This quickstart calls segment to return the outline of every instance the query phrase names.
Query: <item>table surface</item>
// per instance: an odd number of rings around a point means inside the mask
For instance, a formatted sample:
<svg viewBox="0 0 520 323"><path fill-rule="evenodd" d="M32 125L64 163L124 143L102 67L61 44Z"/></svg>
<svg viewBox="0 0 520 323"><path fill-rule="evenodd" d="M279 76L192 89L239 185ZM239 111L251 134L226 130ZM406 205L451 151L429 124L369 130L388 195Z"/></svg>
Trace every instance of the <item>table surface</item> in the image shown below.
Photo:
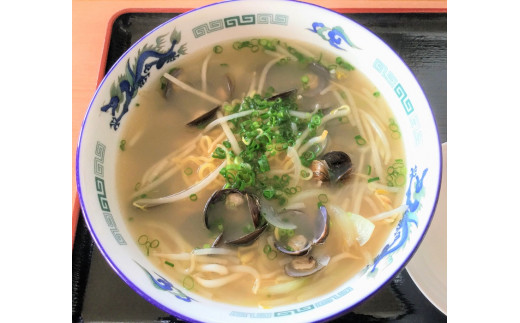
<svg viewBox="0 0 520 323"><path fill-rule="evenodd" d="M396 9L381 9L351 10L345 15L361 24L379 36L403 58L419 81L430 103L437 125L441 142L447 142L446 113L447 16L440 7L421 10L430 13L413 13L420 10ZM178 322L176 318L155 307L133 291L114 272L93 243L76 203L73 212L73 260L72 264L73 284L73 322ZM434 307L421 293L404 269L390 282L372 297L349 313L341 317L341 321L364 322L392 321L405 322L445 322L448 318ZM124 51L145 33L166 20L185 10L181 8L163 10L139 9L125 9L112 16L107 27L104 48L97 56L99 67L98 81ZM73 100L73 111L85 113L88 103L83 107L78 107L78 102ZM73 201L76 201L75 192L73 188ZM132 1L134 6L139 1ZM375 11L379 13L362 13ZM73 78L73 90L75 85Z"/></svg>

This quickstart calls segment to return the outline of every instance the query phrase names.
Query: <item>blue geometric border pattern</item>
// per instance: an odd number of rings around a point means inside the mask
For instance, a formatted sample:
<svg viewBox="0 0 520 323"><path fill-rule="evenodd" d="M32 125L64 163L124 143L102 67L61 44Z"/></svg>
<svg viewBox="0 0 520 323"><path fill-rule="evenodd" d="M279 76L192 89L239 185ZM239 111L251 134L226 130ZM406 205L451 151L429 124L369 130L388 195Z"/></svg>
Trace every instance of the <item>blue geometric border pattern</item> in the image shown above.
<svg viewBox="0 0 520 323"><path fill-rule="evenodd" d="M195 38L198 38L213 32L227 28L232 28L238 26L260 24L268 24L287 25L289 20L289 16L280 14L266 13L261 13L257 14L249 14L238 16L233 16L215 20L205 23L199 25L193 28L192 31Z"/></svg>
<svg viewBox="0 0 520 323"><path fill-rule="evenodd" d="M414 107L405 89L402 84L398 81L396 77L392 72L380 59L376 58L373 64L373 68L384 78L387 83L393 90L397 97L400 101L403 108L409 119L410 124L412 128L413 136L417 145L421 145L423 141L422 128L417 115L414 111Z"/></svg>
<svg viewBox="0 0 520 323"><path fill-rule="evenodd" d="M98 193L98 198L101 209L104 211L110 212L110 208L107 200L106 195L104 180L96 176L95 178L96 190Z"/></svg>
<svg viewBox="0 0 520 323"><path fill-rule="evenodd" d="M409 98L408 97L407 93L403 87L398 81L394 74L392 73L382 61L376 58L373 64L374 69L381 74L394 91L400 100L403 107L407 115L409 115L415 110Z"/></svg>
<svg viewBox="0 0 520 323"><path fill-rule="evenodd" d="M103 163L104 161L105 148L107 147L98 141L96 144L95 152L94 167L94 173L99 176L103 177L104 173Z"/></svg>
<svg viewBox="0 0 520 323"><path fill-rule="evenodd" d="M94 172L97 176L94 177L97 194L100 207L103 212L104 217L107 224L112 234L119 245L127 245L126 241L120 233L118 228L112 215L110 212L110 207L107 199L104 179L103 178L103 166L105 151L106 146L102 143L98 141L95 148L94 168Z"/></svg>
<svg viewBox="0 0 520 323"><path fill-rule="evenodd" d="M247 312L232 311L229 315L234 317L251 318L267 318L289 316L295 314L300 314L326 305L336 300L340 299L352 291L353 291L353 287L347 287L339 292L325 299L315 303L301 307L288 310L271 313Z"/></svg>
<svg viewBox="0 0 520 323"><path fill-rule="evenodd" d="M119 230L112 215L113 214L107 213L106 212L102 214L104 214L105 220L107 224L110 228L110 230L112 234L118 243L118 244L122 245L126 245L127 244L125 240L119 231Z"/></svg>

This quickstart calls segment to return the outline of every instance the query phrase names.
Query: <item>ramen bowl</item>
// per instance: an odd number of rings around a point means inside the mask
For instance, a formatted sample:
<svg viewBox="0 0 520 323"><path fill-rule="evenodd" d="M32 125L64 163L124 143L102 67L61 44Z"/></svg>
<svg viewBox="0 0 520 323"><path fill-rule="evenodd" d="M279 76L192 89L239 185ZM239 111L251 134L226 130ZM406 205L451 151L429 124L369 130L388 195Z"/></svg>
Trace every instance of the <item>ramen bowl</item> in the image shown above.
<svg viewBox="0 0 520 323"><path fill-rule="evenodd" d="M349 311L372 295L399 273L413 255L428 228L436 204L441 178L441 159L439 139L430 107L418 82L403 61L380 39L360 25L337 13L315 5L292 1L263 1L221 2L182 14L152 30L136 43L114 64L100 84L87 111L81 131L77 154L77 182L81 206L87 224L97 246L112 268L135 292L162 310L187 321L222 322L267 321L271 322L328 320ZM237 44L233 58L246 51L270 50L272 39L281 39L300 44L309 44L309 50L301 50L295 46L268 53L278 64L288 57L295 61L306 60L306 64L323 62L321 56L312 54L320 51L335 59L325 65L329 74L337 78L342 74L347 80L353 69L369 81L368 93L373 97L364 104L369 105L383 99L393 118L382 120L385 132L400 140L403 152L376 176L376 165L360 165L359 158L354 160L354 175L376 186L376 191L384 195L399 186L400 194L388 212L392 213L391 229L381 238L375 251L361 254L367 262L344 280L339 275L336 284L314 295L281 303L271 302L269 306L254 306L215 299L211 292L200 292L192 286L199 284L199 280L190 278L196 266L189 264L194 253L183 253L189 260L185 267L171 259L153 260L158 251L166 254L166 239L157 239L153 233L136 234L134 223L153 214L144 209L141 215L129 216L128 209L146 208L146 197L138 194L132 199L121 198L121 178L132 177L132 172L122 170L134 161L120 157L131 152L132 146L148 135L133 129L135 124L150 122L146 114L163 113L145 107L146 97L165 93L165 89L153 90L159 83L167 88L170 75L176 80L173 67L181 66L197 55L203 58L195 67L203 69L208 63L200 53L213 52L212 58L225 54L227 44ZM357 108L363 116L361 103L338 91L337 99L339 108L325 113L349 113L347 124L355 128ZM204 91L205 85L178 83L175 95L183 97ZM360 146L382 141L375 132L349 138ZM201 193L192 193L187 187L175 203L192 203ZM331 203L326 197L319 200L330 212L331 232L339 226L334 220ZM182 244L180 236L192 234L185 228L179 228L167 238ZM255 80L249 88L259 88L265 80L260 73L248 79ZM187 279L177 279L171 270L185 271ZM149 148L164 146L164 142L158 141L145 145ZM176 124L170 127L172 133L183 131ZM143 183L139 181L132 189L139 193ZM199 224L204 225L204 210L200 210ZM233 268L247 264L247 260L240 259ZM308 79L301 77L302 88L306 88ZM215 244L215 249L232 249L236 246L222 247ZM380 221L372 215L366 217L371 222ZM266 298L276 298L273 288ZM320 88L318 95L325 95L327 88ZM184 168L184 175L189 176L193 170ZM150 165L157 161L146 154ZM287 293L297 295L301 292L296 289ZM267 256L272 249L261 248ZM248 138L243 138L241 145L249 143ZM323 262L343 261L333 258ZM184 156L178 153L179 163ZM221 66L232 64L231 60Z"/></svg>

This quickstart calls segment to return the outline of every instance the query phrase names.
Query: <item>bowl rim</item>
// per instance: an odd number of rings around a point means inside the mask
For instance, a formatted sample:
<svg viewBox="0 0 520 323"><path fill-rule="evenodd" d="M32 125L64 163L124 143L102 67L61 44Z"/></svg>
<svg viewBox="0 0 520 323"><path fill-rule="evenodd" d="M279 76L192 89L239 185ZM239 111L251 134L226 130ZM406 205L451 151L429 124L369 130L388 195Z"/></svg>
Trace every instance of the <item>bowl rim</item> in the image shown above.
<svg viewBox="0 0 520 323"><path fill-rule="evenodd" d="M80 155L86 123L92 110L95 99L112 73L137 45L138 46L153 33L164 26L170 24L179 18L197 11L203 10L211 7L234 2L253 2L266 3L266 1L275 2L290 2L315 7L320 10L324 10L341 17L363 29L374 37L392 53L400 62L402 66L411 75L426 103L434 125L437 144L436 148L440 159L436 162L439 166L439 175L436 182L436 190L432 208L423 232L418 239L416 244L405 258L404 262L388 275L387 279L381 279L377 287L345 308L332 314L327 313L317 322L327 321L337 318L349 312L370 298L394 279L406 266L417 251L429 228L436 210L440 192L443 169L440 138L437 128L437 123L425 92L414 73L399 55L376 34L369 29L341 13L317 4L296 0L225 0L201 6L179 14L156 26L129 46L104 75L96 88L82 122L78 139L76 153L76 184L79 202L85 223L97 247L109 265L126 284L139 295L152 304L162 310L188 322L203 322L176 311L170 307L165 306L150 296L143 290L132 282L115 263L103 246L98 235L94 229L87 212L83 194L80 176Z"/></svg>

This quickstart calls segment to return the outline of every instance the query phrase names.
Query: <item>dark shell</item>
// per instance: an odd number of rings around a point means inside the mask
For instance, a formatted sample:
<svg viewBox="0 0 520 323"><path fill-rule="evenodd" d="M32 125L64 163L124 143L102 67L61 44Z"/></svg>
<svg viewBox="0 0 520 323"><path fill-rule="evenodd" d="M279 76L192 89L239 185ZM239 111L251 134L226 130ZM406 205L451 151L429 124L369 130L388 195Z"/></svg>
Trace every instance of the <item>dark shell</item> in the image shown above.
<svg viewBox="0 0 520 323"><path fill-rule="evenodd" d="M317 77L317 83L314 87L307 89L303 91L302 95L308 97L312 97L317 95L326 87L327 87L330 81L330 73L328 69L322 65L315 62L311 62L308 66L309 71Z"/></svg>
<svg viewBox="0 0 520 323"><path fill-rule="evenodd" d="M235 88L235 83L234 79L230 74L226 73L225 76L226 81L225 84L226 84L225 88L227 92L228 98L226 99L230 100L232 98Z"/></svg>
<svg viewBox="0 0 520 323"><path fill-rule="evenodd" d="M318 258L314 258L313 256L307 257L309 258L302 257L295 259L287 264L286 264L284 268L285 272L288 276L295 277L305 277L313 274L324 268L328 263L331 257L325 256ZM310 266L310 268L297 268L296 262L304 263L302 264L308 263Z"/></svg>
<svg viewBox="0 0 520 323"><path fill-rule="evenodd" d="M314 238L313 244L320 244L324 243L329 233L330 223L328 213L326 208L323 205L319 207L320 216L316 218L322 220L318 223L316 223L315 240Z"/></svg>
<svg viewBox="0 0 520 323"><path fill-rule="evenodd" d="M275 95L268 98L267 101L273 101L279 98L284 99L286 99L296 95L298 91L297 89L292 89Z"/></svg>
<svg viewBox="0 0 520 323"><path fill-rule="evenodd" d="M198 117L186 124L187 126L194 127L204 126L212 120L214 119L217 112L221 107L220 105L219 105L214 108Z"/></svg>
<svg viewBox="0 0 520 323"><path fill-rule="evenodd" d="M175 91L174 89L174 85L172 82L165 80L163 84L164 84L163 89L163 94L164 98L169 99L172 97ZM168 74L169 74L176 78L177 78L182 74L183 70L182 68L175 68L171 70Z"/></svg>
<svg viewBox="0 0 520 323"><path fill-rule="evenodd" d="M345 152L337 151L332 151L323 155L322 159L327 162L329 169L329 176L330 180L334 183L340 181L344 179L351 173L352 169L352 162L350 157Z"/></svg>
<svg viewBox="0 0 520 323"><path fill-rule="evenodd" d="M255 230L234 240L224 241L224 243L234 245L244 245L249 244L258 238L259 235L264 231L267 226L266 223L262 223L262 219L260 215L260 206L258 198L252 194L241 191L237 189L222 189L214 192L207 202L204 209L204 222L207 229L211 229L209 222L209 214L212 205L219 203L224 203L228 195L233 193L240 194L248 204L248 207ZM217 246L222 240L224 232L220 232L216 239L213 243L212 247Z"/></svg>
<svg viewBox="0 0 520 323"><path fill-rule="evenodd" d="M312 243L308 240L306 243L305 247L299 250L291 250L287 249L285 245L280 244L276 239L274 242L274 246L281 252L288 255L293 256L302 256L307 254L310 250L312 246Z"/></svg>
<svg viewBox="0 0 520 323"><path fill-rule="evenodd" d="M226 241L224 243L232 245L246 245L250 244L257 239L260 235L267 227L267 223L264 224L264 225L257 228L252 232L239 238L234 240Z"/></svg>
<svg viewBox="0 0 520 323"><path fill-rule="evenodd" d="M299 256L306 255L311 249L313 245L320 244L324 242L328 236L330 223L328 213L325 206L320 206L317 217L315 217L315 221L312 225L313 229L312 237L305 237L302 233L289 238L289 240L295 238L299 236L304 236L306 240L304 246L300 249L296 250L292 250L288 249L284 243L278 241L275 236L274 242L274 246L281 252L288 255L295 256ZM295 210L289 210L297 216L301 216L301 218L306 219L310 218L304 212Z"/></svg>
<svg viewBox="0 0 520 323"><path fill-rule="evenodd" d="M346 153L339 151L332 151L323 155L322 160L314 160L311 164L311 169L313 173L313 178L325 182L329 181L332 183L334 183L345 180L352 171L352 162L350 158Z"/></svg>
<svg viewBox="0 0 520 323"><path fill-rule="evenodd" d="M197 127L204 126L212 120L214 119L217 112L221 107L221 105L218 105L207 112L203 114L191 121L185 125L192 127ZM234 92L235 86L233 78L230 74L226 73L224 76L225 81L224 90L226 94L226 99L229 100L231 99Z"/></svg>

